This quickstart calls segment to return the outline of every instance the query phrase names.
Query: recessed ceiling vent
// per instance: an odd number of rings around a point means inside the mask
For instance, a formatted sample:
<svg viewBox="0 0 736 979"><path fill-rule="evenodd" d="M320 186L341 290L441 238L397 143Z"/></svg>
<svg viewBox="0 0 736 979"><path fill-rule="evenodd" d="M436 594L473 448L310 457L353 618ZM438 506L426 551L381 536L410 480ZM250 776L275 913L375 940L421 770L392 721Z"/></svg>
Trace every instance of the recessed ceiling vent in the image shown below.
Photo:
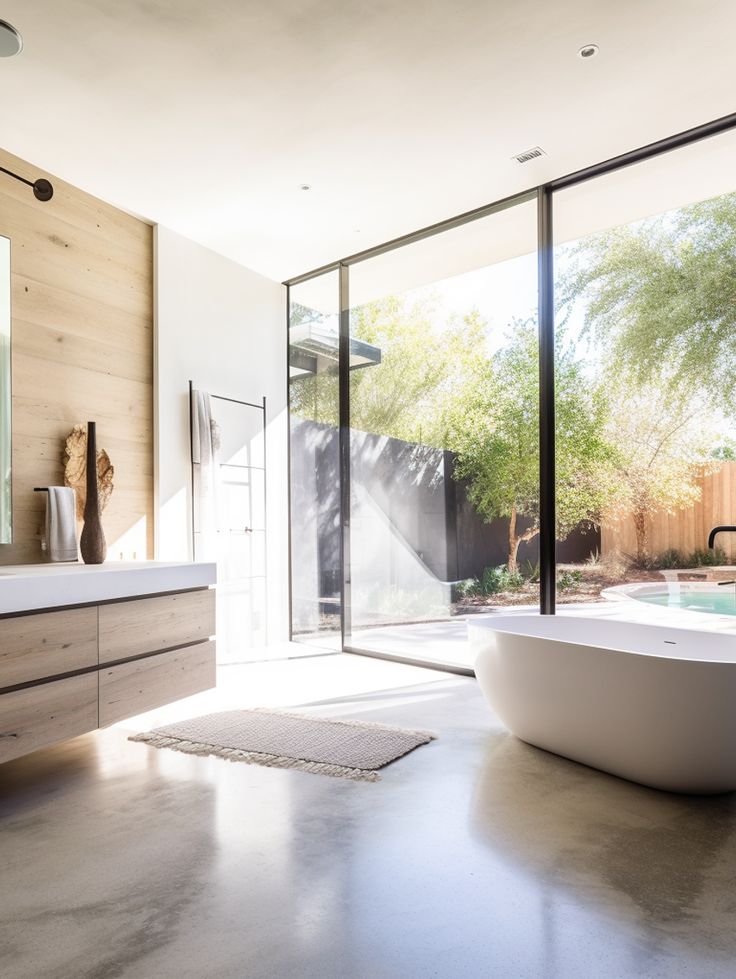
<svg viewBox="0 0 736 979"><path fill-rule="evenodd" d="M545 155L545 151L538 146L537 146L518 154L516 154L511 158L521 165L535 159Z"/></svg>

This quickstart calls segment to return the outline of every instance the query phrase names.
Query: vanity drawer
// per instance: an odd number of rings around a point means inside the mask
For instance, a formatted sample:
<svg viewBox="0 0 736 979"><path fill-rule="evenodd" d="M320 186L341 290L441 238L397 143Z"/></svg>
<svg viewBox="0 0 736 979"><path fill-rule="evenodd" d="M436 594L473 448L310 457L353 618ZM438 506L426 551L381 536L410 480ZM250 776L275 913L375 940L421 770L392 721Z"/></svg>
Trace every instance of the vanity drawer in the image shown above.
<svg viewBox="0 0 736 979"><path fill-rule="evenodd" d="M99 606L99 660L101 664L209 639L215 632L215 590L205 589L103 605Z"/></svg>
<svg viewBox="0 0 736 979"><path fill-rule="evenodd" d="M0 763L4 762L65 739L75 737L96 729L98 722L98 684L96 672L50 682L0 695Z"/></svg>
<svg viewBox="0 0 736 979"><path fill-rule="evenodd" d="M0 619L0 689L48 677L97 666L97 608L79 608Z"/></svg>
<svg viewBox="0 0 736 979"><path fill-rule="evenodd" d="M215 642L209 641L101 669L99 673L99 726L103 727L215 686Z"/></svg>

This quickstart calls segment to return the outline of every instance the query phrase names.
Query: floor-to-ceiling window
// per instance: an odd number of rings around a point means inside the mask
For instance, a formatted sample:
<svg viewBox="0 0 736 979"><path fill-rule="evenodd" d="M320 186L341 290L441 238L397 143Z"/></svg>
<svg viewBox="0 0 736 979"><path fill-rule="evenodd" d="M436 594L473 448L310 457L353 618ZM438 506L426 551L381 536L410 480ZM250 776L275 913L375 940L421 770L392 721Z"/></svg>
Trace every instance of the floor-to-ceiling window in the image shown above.
<svg viewBox="0 0 736 979"><path fill-rule="evenodd" d="M293 639L313 644L339 646L341 639L340 613L341 605L338 336L339 332L339 284L337 271L332 271L290 287L288 349L289 367L291 556L291 626Z"/></svg>
<svg viewBox="0 0 736 979"><path fill-rule="evenodd" d="M465 639L467 617L527 606L554 612L554 602L599 608L644 581L675 582L675 589L637 594L653 604L734 605L733 594L707 580L730 572L736 538L721 537L716 551L705 546L710 526L736 523L736 441L733 437L736 312L736 196L731 164L736 148L736 119L729 119L540 188L540 199L531 193L353 258L292 288L290 339L292 430L292 602L295 639L331 634L348 649L464 668L472 665ZM314 320L329 324L330 341L317 359L300 324ZM326 441L319 460L309 446L317 427ZM548 227L554 227L554 266L544 259L551 251ZM542 299L541 340L537 308L540 283ZM698 588L680 586L694 577Z"/></svg>
<svg viewBox="0 0 736 979"><path fill-rule="evenodd" d="M350 601L345 640L347 647L471 667L465 618L500 604L538 604L536 533L539 500L536 203L533 198L350 266L350 340L371 344L381 353L373 364L350 372Z"/></svg>
<svg viewBox="0 0 736 979"><path fill-rule="evenodd" d="M736 516L736 446L733 429L736 308L736 182L736 135L727 132L557 192L554 198L555 251L557 423L557 600L562 604L606 602L639 583L696 579L704 584L696 590L638 589L633 593L656 602L675 596L678 604L734 604L730 590L708 588L709 567L731 563L733 538L719 537L717 552L706 548L708 532L713 525L733 523ZM579 534L587 554L571 554L569 544L572 534Z"/></svg>

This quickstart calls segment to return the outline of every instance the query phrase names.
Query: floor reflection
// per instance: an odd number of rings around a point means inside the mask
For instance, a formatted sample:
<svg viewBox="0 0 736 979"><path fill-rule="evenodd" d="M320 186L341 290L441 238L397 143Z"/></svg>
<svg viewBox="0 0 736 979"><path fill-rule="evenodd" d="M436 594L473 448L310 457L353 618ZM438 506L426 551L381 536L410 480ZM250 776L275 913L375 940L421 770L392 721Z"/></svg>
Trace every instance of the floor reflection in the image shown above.
<svg viewBox="0 0 736 979"><path fill-rule="evenodd" d="M613 777L528 745L508 733L493 738L487 749L472 805L471 832L503 861L535 882L544 900L563 897L576 905L645 928L650 936L683 943L691 952L694 946L736 955L736 935L722 927L733 905L729 882L736 859L736 795L696 797L664 793Z"/></svg>
<svg viewBox="0 0 736 979"><path fill-rule="evenodd" d="M221 689L0 767L0 866L3 870L0 945L2 979L64 979L105 976L127 979L276 976L280 979L490 979L572 979L733 975L732 869L736 862L736 798L682 798L642 788L525 745L507 733L487 707L475 681L351 655L224 668ZM159 750L127 741L127 734L158 723L239 706L272 706L434 730L440 737L384 769L379 783L360 783Z"/></svg>

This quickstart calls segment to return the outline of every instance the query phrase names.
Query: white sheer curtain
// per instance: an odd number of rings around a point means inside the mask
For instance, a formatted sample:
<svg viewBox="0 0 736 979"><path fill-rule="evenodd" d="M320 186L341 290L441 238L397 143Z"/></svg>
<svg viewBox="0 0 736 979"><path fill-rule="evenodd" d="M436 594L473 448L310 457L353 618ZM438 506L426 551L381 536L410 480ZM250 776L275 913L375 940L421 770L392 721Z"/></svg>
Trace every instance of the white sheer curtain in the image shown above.
<svg viewBox="0 0 736 979"><path fill-rule="evenodd" d="M217 561L218 556L218 494L219 472L218 452L219 448L219 431L212 417L210 396L207 392L192 390L191 416L192 420L192 460L194 467L194 494L195 560Z"/></svg>

